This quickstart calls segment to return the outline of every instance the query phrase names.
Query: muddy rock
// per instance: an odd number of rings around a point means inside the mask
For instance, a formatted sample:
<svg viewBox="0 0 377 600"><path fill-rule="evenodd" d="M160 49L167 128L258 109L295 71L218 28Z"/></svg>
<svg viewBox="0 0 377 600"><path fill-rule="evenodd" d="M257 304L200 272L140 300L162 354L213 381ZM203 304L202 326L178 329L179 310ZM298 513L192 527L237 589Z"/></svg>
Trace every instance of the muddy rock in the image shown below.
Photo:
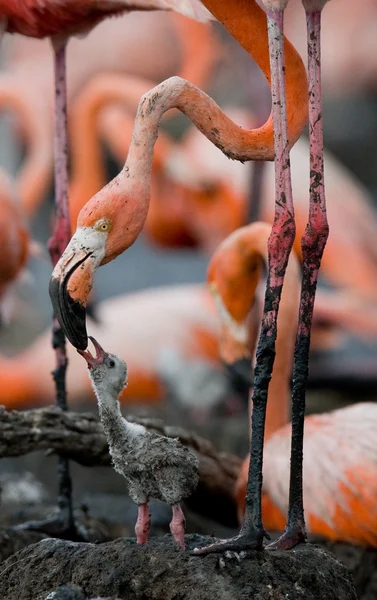
<svg viewBox="0 0 377 600"><path fill-rule="evenodd" d="M187 551L180 551L170 536L154 538L145 546L138 546L133 539L125 538L101 544L76 543L54 539L47 539L23 549L3 563L0 575L0 597L5 600L50 600L103 598L117 600L275 600L357 600L348 570L328 552L319 546L303 545L290 552L251 552L242 559L237 555L211 555L204 557L193 556L190 552L194 547L209 543L212 539L190 534L186 539Z"/></svg>

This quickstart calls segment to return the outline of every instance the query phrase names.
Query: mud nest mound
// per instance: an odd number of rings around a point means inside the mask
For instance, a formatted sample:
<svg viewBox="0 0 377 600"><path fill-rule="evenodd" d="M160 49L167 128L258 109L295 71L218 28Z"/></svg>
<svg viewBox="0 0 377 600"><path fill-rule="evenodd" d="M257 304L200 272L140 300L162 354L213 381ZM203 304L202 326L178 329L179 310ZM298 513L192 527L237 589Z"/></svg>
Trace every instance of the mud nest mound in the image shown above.
<svg viewBox="0 0 377 600"><path fill-rule="evenodd" d="M355 600L357 597L348 571L335 557L322 548L312 545L303 545L290 552L250 552L242 560L236 555L211 555L204 557L193 556L190 552L194 547L209 543L212 539L190 534L186 539L187 551L180 551L169 536L154 538L145 546L137 546L134 539L126 538L100 544L76 543L50 538L27 547L8 558L1 566L0 581L0 597L4 600L41 600L65 598L72 600L85 600L99 597L114 600L274 600Z"/></svg>

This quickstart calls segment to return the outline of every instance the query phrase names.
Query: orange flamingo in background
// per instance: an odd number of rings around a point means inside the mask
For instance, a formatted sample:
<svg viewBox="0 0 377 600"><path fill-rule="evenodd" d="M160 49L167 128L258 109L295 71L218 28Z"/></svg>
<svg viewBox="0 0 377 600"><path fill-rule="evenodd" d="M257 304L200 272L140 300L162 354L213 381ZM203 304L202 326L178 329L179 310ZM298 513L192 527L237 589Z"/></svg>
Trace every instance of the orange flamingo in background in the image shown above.
<svg viewBox="0 0 377 600"><path fill-rule="evenodd" d="M7 315L9 306L9 294L12 288L12 284L17 280L24 269L29 255L30 247L30 243L29 236L22 210L16 191L14 183L10 179L3 170L0 170L0 218L1 240L0 283L0 324L8 319Z"/></svg>
<svg viewBox="0 0 377 600"><path fill-rule="evenodd" d="M304 457L304 506L309 532L344 542L377 546L377 517L374 500L377 492L377 445L375 435L377 420L377 406L373 403L362 403L329 413L309 416L305 420ZM208 270L208 282L217 307L221 325L220 344L219 348L221 357L231 369L238 369L238 373L251 375L251 360L255 350L255 338L248 338L248 321L250 311L254 305L256 291L263 265L267 263L267 243L271 227L264 223L254 223L231 234L219 247L211 259ZM296 330L299 290L299 270L297 258L292 252L288 263L278 320L275 361L268 393L263 480L263 520L268 529L278 531L284 529L289 493L288 482L291 428L289 423L290 387L294 341ZM248 456L243 464L236 487L236 497L240 522L244 513L249 461Z"/></svg>
<svg viewBox="0 0 377 600"><path fill-rule="evenodd" d="M166 177L187 189L186 209L183 217L198 245L212 252L222 240L235 229L245 224L250 180L247 166L234 162L229 162L209 141L192 128L182 141L175 154L171 151L165 159ZM377 219L366 190L330 153L326 153L326 194L329 199L328 218L332 232L324 253L321 271L329 283L370 300L376 297L376 259L375 234ZM306 225L307 209L306 189L308 178L305 167L309 159L309 150L307 142L300 138L291 151L292 184L295 200L295 211L297 235L294 244L295 252L301 257L300 239ZM273 190L274 182L272 165L267 164L261 194L261 219L273 223ZM237 114L237 121L246 127L253 122L251 116L241 109L231 109L228 113L233 119L233 114ZM212 193L206 199L204 193L207 186ZM153 237L153 230L148 230L149 235Z"/></svg>
<svg viewBox="0 0 377 600"><path fill-rule="evenodd" d="M25 133L26 143L26 156L17 175L15 183L22 208L26 216L30 213L28 208L37 204L50 183L53 160L51 152L49 137L45 135L44 129L40 127L40 123L35 118L34 110L28 103L23 94L23 88L10 76L5 75L0 77L0 107L4 110L10 110L13 116L17 118Z"/></svg>
<svg viewBox="0 0 377 600"><path fill-rule="evenodd" d="M118 353L124 356L130 366L130 373L127 392L122 401L152 404L161 403L167 395L160 371L161 352L168 351L183 359L188 367L193 360L198 360L210 366L216 372L221 373L218 349L219 326L212 298L203 285L181 285L142 291L120 296L104 301L98 305L98 324L91 323L91 330ZM0 375L1 379L0 402L10 408L18 408L36 403L49 404L53 396L53 382L49 373L53 365L53 356L50 350L50 331L45 331L25 350L11 358L0 357ZM67 353L71 365L67 375L71 403L76 404L86 396L91 395L91 387L88 381L85 364L70 345ZM47 367L43 371L39 368L42 363Z"/></svg>

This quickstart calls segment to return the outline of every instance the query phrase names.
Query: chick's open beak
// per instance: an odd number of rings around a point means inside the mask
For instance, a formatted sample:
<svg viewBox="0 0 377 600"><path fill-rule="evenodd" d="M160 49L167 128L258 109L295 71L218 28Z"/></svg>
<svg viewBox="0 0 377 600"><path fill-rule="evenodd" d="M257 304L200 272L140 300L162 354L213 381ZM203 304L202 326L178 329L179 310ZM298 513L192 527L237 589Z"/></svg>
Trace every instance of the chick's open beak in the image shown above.
<svg viewBox="0 0 377 600"><path fill-rule="evenodd" d="M102 261L104 254L104 246L97 243L98 232L86 231L90 228L82 228L77 230L53 271L49 286L49 292L54 312L64 333L73 346L80 350L86 350L88 343L88 339L86 327L86 308L88 297L92 288L94 271Z"/></svg>
<svg viewBox="0 0 377 600"><path fill-rule="evenodd" d="M94 346L96 352L96 356L93 356L89 350L77 350L79 354L83 356L86 360L89 369L100 365L105 361L106 353L94 337L90 336L89 338L92 342Z"/></svg>

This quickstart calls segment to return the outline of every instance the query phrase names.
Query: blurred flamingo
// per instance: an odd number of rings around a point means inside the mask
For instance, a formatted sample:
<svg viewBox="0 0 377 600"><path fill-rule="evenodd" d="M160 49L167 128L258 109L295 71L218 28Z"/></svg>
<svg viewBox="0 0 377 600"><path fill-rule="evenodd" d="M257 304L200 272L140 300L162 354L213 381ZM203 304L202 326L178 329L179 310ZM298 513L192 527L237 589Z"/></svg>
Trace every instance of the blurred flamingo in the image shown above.
<svg viewBox="0 0 377 600"><path fill-rule="evenodd" d="M0 216L1 242L0 281L0 325L9 320L10 312L13 309L14 299L12 292L13 285L23 272L29 255L30 247L30 240L25 220L20 202L16 191L16 187L3 170L0 170Z"/></svg>
<svg viewBox="0 0 377 600"><path fill-rule="evenodd" d="M308 531L334 540L373 546L377 546L377 517L373 501L377 492L377 446L375 435L377 420L377 406L373 403L361 403L329 413L309 416L305 420L304 455L304 503ZM255 350L255 338L248 335L248 315L256 299L256 290L263 267L267 262L267 242L271 227L264 223L254 223L231 234L219 247L211 259L208 270L208 282L217 307L221 325L219 353L230 369L238 369L238 373L251 374L251 360ZM296 256L292 253L288 263L278 320L275 361L268 393L263 478L263 520L267 528L275 531L284 529L288 505L291 431L289 421L290 389L293 350L297 319L299 288L299 268ZM249 464L248 456L244 461L235 491L240 522L244 513ZM252 402L250 393L250 411Z"/></svg>
<svg viewBox="0 0 377 600"><path fill-rule="evenodd" d="M107 300L98 305L98 323L91 323L91 331L128 361L130 373L127 392L122 398L126 402L153 404L161 403L167 395L161 372L161 353L168 352L183 359L188 368L194 359L212 367L214 372L222 373L218 352L218 322L212 298L203 285L182 285L182 286L159 288L132 293ZM2 357L0 361L0 374L2 382L0 401L9 408L18 408L38 404L51 403L53 396L53 384L50 374L53 363L53 356L50 350L50 331L45 331L25 350L10 358ZM68 354L70 365L67 377L71 403L75 404L92 394L85 366L79 355L69 345ZM45 367L43 371L39 368L42 363Z"/></svg>
<svg viewBox="0 0 377 600"><path fill-rule="evenodd" d="M166 177L183 187L185 197L183 219L197 245L211 253L224 238L237 228L245 224L246 220L250 174L246 166L236 162L228 161L217 149L195 130L191 128L177 149L171 150L164 160ZM377 218L367 191L348 170L339 163L330 153L326 151L326 194L329 199L328 218L332 233L324 251L321 272L328 283L367 300L375 298L377 291L376 275L377 255L375 240L375 231L377 227ZM305 168L309 159L309 144L301 138L291 150L292 185L295 199L295 213L297 233L293 247L300 258L302 254L300 240L306 225L308 175ZM273 200L274 178L272 165L266 164L261 194L261 219L273 223ZM227 114L245 127L253 126L253 117L243 109L228 109ZM154 232L147 224L148 235L153 238Z"/></svg>
<svg viewBox="0 0 377 600"><path fill-rule="evenodd" d="M52 167L52 157L49 138L45 134L34 114L33 108L28 103L23 94L23 88L10 76L5 75L0 78L0 106L2 110L10 111L11 115L16 118L21 125L25 133L26 145L26 154L16 178L15 183L23 211L27 217L29 213L29 207L36 205L50 183Z"/></svg>

